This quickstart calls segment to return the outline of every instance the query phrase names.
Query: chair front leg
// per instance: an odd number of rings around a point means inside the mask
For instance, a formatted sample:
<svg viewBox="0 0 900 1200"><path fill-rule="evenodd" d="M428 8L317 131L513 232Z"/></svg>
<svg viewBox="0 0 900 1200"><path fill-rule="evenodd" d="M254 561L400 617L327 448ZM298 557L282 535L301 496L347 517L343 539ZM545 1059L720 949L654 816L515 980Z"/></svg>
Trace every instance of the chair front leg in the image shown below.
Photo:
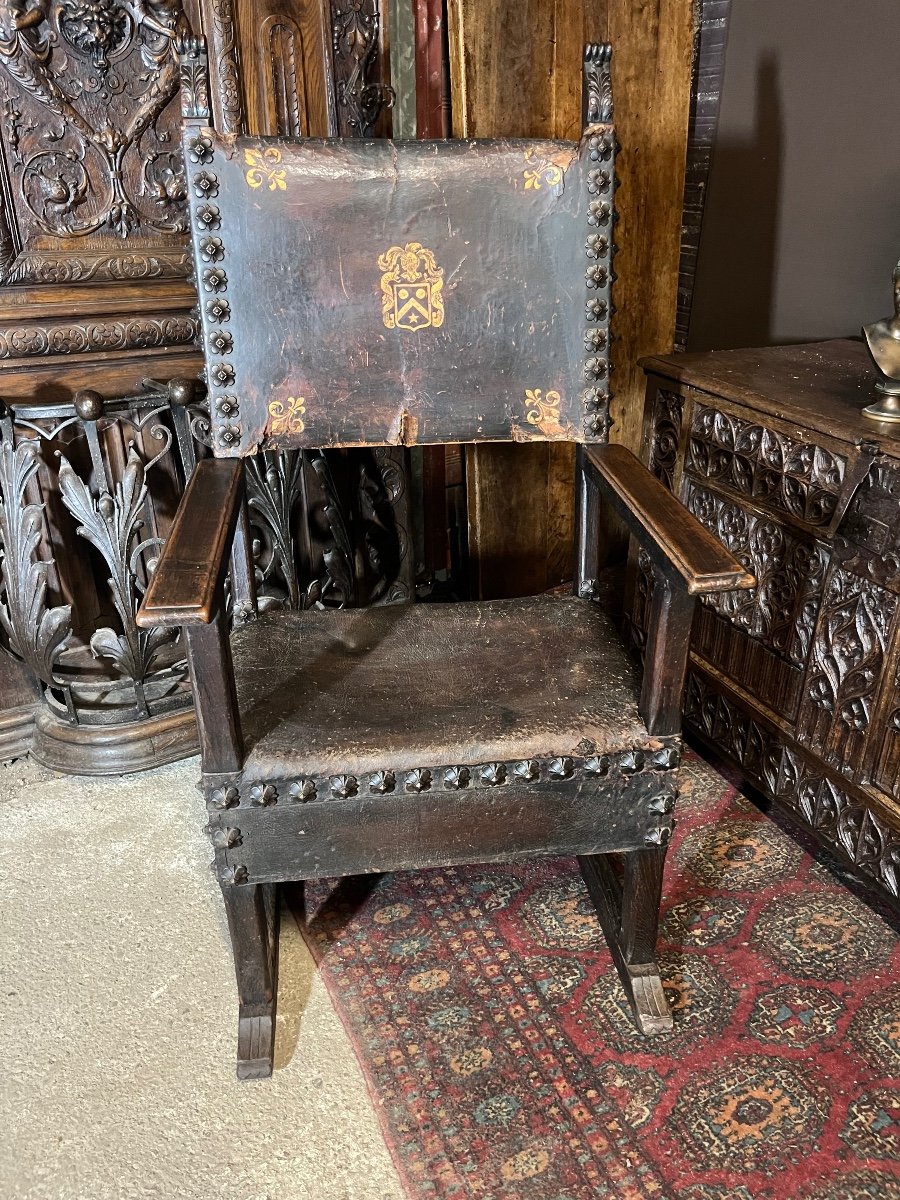
<svg viewBox="0 0 900 1200"><path fill-rule="evenodd" d="M672 1030L673 1018L666 999L656 953L666 845L631 849L620 856L596 855L579 857L580 866L639 1031L651 1037ZM673 581L661 568L654 567L654 589L644 661L644 675L638 708L650 734L661 736L679 735L681 728L681 705L687 669L695 599L679 581ZM613 865L616 857L621 859L620 871Z"/></svg>
<svg viewBox="0 0 900 1200"><path fill-rule="evenodd" d="M184 625L184 630L194 697L204 775L235 773L241 769L243 758L243 744L227 621L220 609L209 624Z"/></svg>
<svg viewBox="0 0 900 1200"><path fill-rule="evenodd" d="M650 734L659 736L680 734L682 721L682 703L690 649L690 638L696 600L682 585L673 581L657 567L653 567L654 587L644 658L644 673L638 708Z"/></svg>
<svg viewBox="0 0 900 1200"><path fill-rule="evenodd" d="M666 847L648 847L626 852L620 856L602 855L579 856L579 865L638 1028L646 1037L668 1032L673 1028L673 1019L665 995L655 951L657 936ZM612 861L621 856L623 870L621 878Z"/></svg>
<svg viewBox="0 0 900 1200"><path fill-rule="evenodd" d="M262 885L221 883L232 943L239 1001L237 1076L242 1080L266 1078L272 1074L273 1065L277 984L279 906L278 888L276 884Z"/></svg>

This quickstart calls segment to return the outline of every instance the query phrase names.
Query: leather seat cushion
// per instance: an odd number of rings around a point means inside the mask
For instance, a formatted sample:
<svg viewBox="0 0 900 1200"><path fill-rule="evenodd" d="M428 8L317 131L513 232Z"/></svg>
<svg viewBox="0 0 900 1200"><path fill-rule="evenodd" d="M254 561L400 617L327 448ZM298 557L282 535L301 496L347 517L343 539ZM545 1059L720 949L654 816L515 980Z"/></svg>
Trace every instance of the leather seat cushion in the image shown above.
<svg viewBox="0 0 900 1200"><path fill-rule="evenodd" d="M611 619L595 602L573 598L539 597L508 601L407 605L360 610L267 613L235 631L232 641L236 682L247 751L243 777L264 780L299 774L359 774L374 770L478 764L557 756L585 756L652 744L637 709L640 677Z"/></svg>

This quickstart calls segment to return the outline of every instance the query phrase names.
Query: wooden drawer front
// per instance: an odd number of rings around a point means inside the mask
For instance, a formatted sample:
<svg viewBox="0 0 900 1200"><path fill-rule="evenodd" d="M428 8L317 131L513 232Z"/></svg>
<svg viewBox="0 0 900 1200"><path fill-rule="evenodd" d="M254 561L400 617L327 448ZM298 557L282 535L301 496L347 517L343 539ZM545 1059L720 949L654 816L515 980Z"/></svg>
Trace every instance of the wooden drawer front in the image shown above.
<svg viewBox="0 0 900 1200"><path fill-rule="evenodd" d="M812 528L827 527L832 520L842 492L847 466L847 457L834 448L792 437L782 430L759 424L698 400L693 405L686 455L686 471L698 479L709 481L770 511L788 514Z"/></svg>
<svg viewBox="0 0 900 1200"><path fill-rule="evenodd" d="M828 562L827 551L812 538L805 538L780 524L686 478L683 498L688 508L757 578L756 588L705 597L694 628L694 648L706 661L759 697L771 709L790 721L796 716L803 671L810 650Z"/></svg>
<svg viewBox="0 0 900 1200"><path fill-rule="evenodd" d="M804 746L849 777L862 780L869 732L876 714L888 650L892 642L900 597L837 564L830 571L818 619L796 734Z"/></svg>

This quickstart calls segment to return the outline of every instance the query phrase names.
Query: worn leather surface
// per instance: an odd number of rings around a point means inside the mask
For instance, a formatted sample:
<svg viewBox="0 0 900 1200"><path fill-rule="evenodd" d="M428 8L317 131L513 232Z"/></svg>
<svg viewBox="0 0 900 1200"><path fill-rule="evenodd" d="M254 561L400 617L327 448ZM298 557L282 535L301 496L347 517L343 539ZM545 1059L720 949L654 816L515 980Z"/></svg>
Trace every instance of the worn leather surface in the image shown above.
<svg viewBox="0 0 900 1200"><path fill-rule="evenodd" d="M387 768L450 765L561 755L586 755L650 743L637 709L639 672L625 652L614 624L594 602L572 598L538 597L520 600L440 605L424 604L339 612L310 611L268 614L237 630L232 641L236 680L247 751L244 776L262 780L296 774L360 773Z"/></svg>
<svg viewBox="0 0 900 1200"><path fill-rule="evenodd" d="M215 189L213 208L190 188L207 366L212 386L216 454L252 454L258 449L503 440L584 440L582 392L589 378L604 387L605 373L585 375L586 358L606 364L608 347L611 164L590 159L587 144L556 141L444 141L229 139L208 131L204 186ZM605 203L604 226L589 223L589 206ZM210 294L227 306L227 319L207 304ZM586 317L587 301L603 302L603 314ZM602 339L588 352L584 335L594 330Z"/></svg>

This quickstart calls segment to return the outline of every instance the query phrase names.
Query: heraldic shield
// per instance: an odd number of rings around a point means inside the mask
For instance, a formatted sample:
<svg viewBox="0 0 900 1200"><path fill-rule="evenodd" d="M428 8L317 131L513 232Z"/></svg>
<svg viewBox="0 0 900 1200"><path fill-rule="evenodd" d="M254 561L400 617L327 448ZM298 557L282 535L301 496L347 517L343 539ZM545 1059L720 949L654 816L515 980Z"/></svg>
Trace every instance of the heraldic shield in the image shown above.
<svg viewBox="0 0 900 1200"><path fill-rule="evenodd" d="M383 323L388 330L395 328L416 331L431 327L438 328L443 324L444 310L442 295L443 269L438 267L433 253L419 243L413 242L403 246L393 246L378 258L378 266L384 273L381 278Z"/></svg>

